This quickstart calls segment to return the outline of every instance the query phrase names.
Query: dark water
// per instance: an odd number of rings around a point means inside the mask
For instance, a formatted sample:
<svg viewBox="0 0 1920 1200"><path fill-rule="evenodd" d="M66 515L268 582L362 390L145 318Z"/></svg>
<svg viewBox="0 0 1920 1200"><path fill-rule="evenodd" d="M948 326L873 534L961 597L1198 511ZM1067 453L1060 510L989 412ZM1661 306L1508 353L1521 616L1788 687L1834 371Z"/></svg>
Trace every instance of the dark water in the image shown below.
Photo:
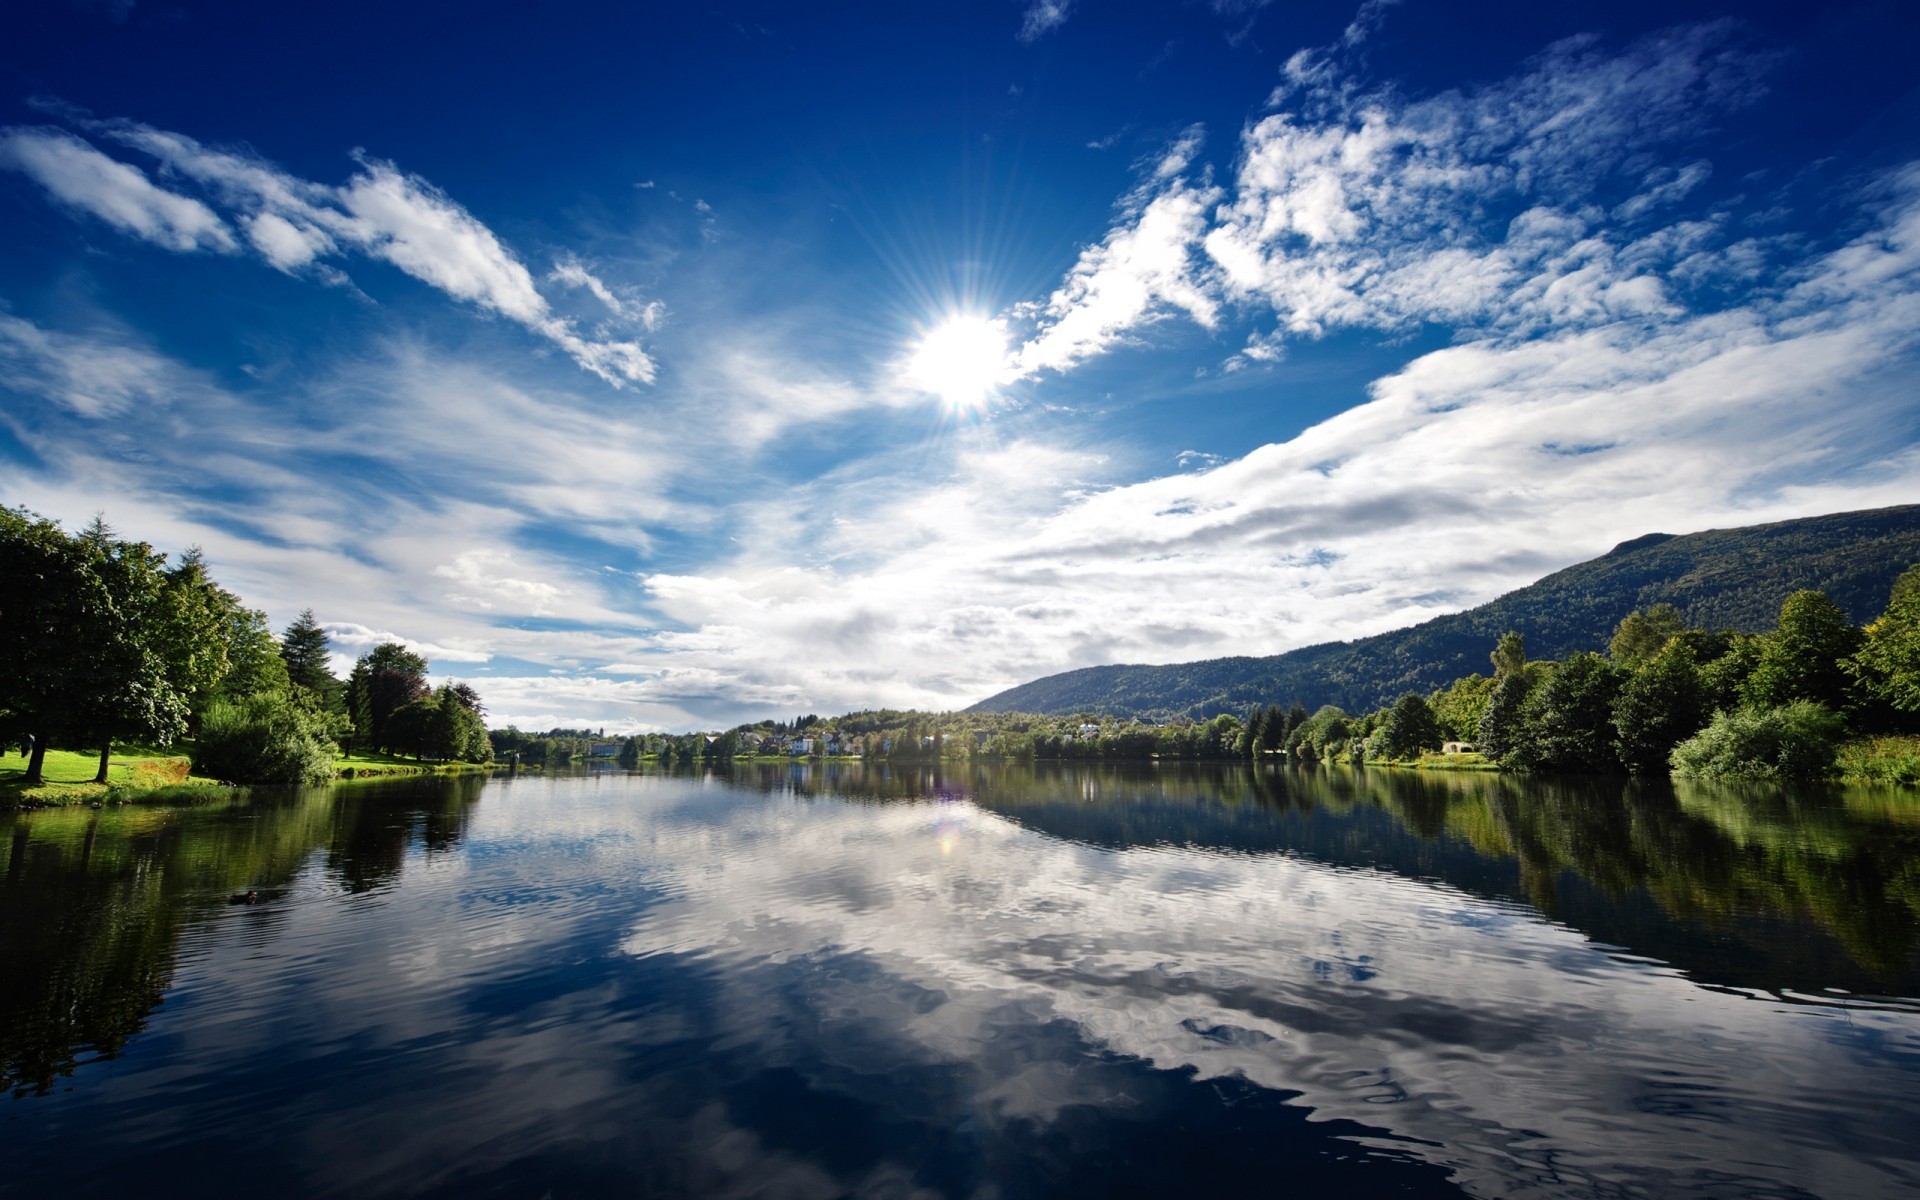
<svg viewBox="0 0 1920 1200"><path fill-rule="evenodd" d="M1029 1196L1191 1193L1532 1196L1920 1196L1920 796L1856 790L1805 793L1528 782L1486 776L1077 770L926 773L779 766L720 776L627 775L401 782L187 810L56 811L0 818L0 1191L10 1195Z"/></svg>

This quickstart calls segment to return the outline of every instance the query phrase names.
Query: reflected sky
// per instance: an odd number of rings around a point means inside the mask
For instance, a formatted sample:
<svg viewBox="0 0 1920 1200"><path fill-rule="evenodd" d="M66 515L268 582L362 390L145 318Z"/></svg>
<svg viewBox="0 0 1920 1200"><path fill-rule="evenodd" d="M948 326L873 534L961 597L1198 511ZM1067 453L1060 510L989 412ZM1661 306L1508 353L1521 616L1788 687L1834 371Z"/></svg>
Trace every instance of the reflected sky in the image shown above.
<svg viewBox="0 0 1920 1200"><path fill-rule="evenodd" d="M116 1042L76 1048L65 1073L4 1103L2 1191L38 1188L87 1162L93 1191L161 1177L226 1190L340 1194L1062 1195L1287 1186L1474 1195L1920 1195L1920 1003L1913 988L1912 820L1883 797L1548 792L1509 780L1227 773L798 773L780 769L725 778L614 774L360 788L177 814L38 814L11 818L0 948L72 986L6 984L9 1063L31 1018L108 1002L121 979L152 986ZM1827 920L1826 880L1873 919ZM58 909L67 928L59 946L28 935ZM1543 888L1575 918L1554 920L1529 898ZM264 905L228 906L227 891L261 886Z"/></svg>

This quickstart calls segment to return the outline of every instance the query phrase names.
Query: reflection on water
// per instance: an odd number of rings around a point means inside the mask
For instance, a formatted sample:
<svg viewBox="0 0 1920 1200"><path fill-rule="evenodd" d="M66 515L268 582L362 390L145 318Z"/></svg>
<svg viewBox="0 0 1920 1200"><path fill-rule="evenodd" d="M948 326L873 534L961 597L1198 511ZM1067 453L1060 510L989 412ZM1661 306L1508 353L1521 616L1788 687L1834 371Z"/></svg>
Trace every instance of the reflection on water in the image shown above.
<svg viewBox="0 0 1920 1200"><path fill-rule="evenodd" d="M965 769L949 773L847 766L744 768L736 777L637 775L406 781L205 809L45 812L0 818L0 1052L13 1101L0 1101L1 1191L63 1181L84 1160L100 1192L163 1179L295 1194L1091 1194L1285 1186L1469 1195L1920 1195L1920 804L1902 793L1758 791L1382 772ZM230 907L227 895L252 888L264 903Z"/></svg>

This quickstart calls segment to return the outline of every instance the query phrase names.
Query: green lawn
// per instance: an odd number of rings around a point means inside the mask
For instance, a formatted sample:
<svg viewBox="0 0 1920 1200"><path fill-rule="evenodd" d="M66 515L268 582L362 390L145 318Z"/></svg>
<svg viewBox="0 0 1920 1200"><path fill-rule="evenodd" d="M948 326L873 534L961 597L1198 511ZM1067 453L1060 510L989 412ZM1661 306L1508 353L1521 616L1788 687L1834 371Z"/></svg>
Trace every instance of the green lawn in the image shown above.
<svg viewBox="0 0 1920 1200"><path fill-rule="evenodd" d="M113 794L183 785L213 785L216 781L190 775L188 755L178 752L161 752L142 747L115 752L110 759L107 785L93 783L98 767L98 752L80 752L51 749L45 755L42 784L31 789L23 783L28 760L11 747L0 759L0 804L70 804L88 802Z"/></svg>

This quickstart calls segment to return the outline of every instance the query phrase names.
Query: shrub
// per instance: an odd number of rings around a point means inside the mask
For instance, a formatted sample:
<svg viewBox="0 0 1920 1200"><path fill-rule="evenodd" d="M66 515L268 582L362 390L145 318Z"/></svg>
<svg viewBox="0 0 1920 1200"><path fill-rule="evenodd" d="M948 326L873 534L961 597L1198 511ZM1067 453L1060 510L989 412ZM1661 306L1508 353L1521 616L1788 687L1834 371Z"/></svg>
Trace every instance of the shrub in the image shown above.
<svg viewBox="0 0 1920 1200"><path fill-rule="evenodd" d="M1837 743L1843 727L1842 719L1825 706L1814 701L1798 701L1774 708L1719 713L1706 728L1676 747L1670 759L1673 770L1682 775L1734 779L1816 779L1833 773Z"/></svg>
<svg viewBox="0 0 1920 1200"><path fill-rule="evenodd" d="M207 708L193 752L193 770L199 774L238 783L293 784L324 781L331 778L337 749L327 735L327 717L306 710L280 693L266 693L233 700L217 700Z"/></svg>

